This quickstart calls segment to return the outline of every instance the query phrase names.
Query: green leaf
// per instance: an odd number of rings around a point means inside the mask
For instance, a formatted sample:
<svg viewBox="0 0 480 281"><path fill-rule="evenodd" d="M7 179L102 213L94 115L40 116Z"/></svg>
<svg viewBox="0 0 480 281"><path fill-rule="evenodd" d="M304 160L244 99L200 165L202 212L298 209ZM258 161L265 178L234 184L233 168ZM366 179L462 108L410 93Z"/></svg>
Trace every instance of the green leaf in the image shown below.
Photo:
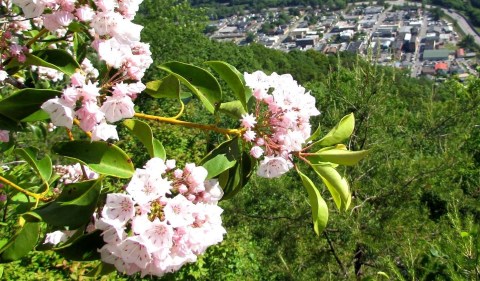
<svg viewBox="0 0 480 281"><path fill-rule="evenodd" d="M345 146L338 146L326 150L324 149L306 157L312 164L318 164L318 162L329 162L342 165L346 165L351 166L356 164L363 158L368 155L369 151L365 150L357 151L350 151L343 147Z"/></svg>
<svg viewBox="0 0 480 281"><path fill-rule="evenodd" d="M246 113L246 112L242 105L237 99L236 101L227 102L225 103L221 103L219 109L220 112L225 113L231 116L231 117L239 119L242 118L242 114Z"/></svg>
<svg viewBox="0 0 480 281"><path fill-rule="evenodd" d="M33 250L38 240L39 236L40 227L40 223L21 222L22 226L21 227L5 246L0 249L1 256L0 260L3 262L8 262L20 259L26 255L32 250ZM20 220L23 221L22 217Z"/></svg>
<svg viewBox="0 0 480 281"><path fill-rule="evenodd" d="M256 162L256 161L252 159L248 153L242 153L239 146L239 138L234 138L222 143L214 149L201 160L201 166L205 163L219 155L225 156L227 160L231 162L236 161L235 165L219 174L219 183L225 193L222 200L231 198L243 188L253 174Z"/></svg>
<svg viewBox="0 0 480 281"><path fill-rule="evenodd" d="M146 83L146 87L145 92L151 96L155 98L167 98L180 99L180 82L175 75L171 74L160 80L156 80L152 81Z"/></svg>
<svg viewBox="0 0 480 281"><path fill-rule="evenodd" d="M0 116L6 117L8 121L8 119L13 120L19 122L25 118L36 112L40 110L40 106L46 101L62 94L60 91L49 90L43 89L36 89L26 88L18 91L12 95L0 101ZM2 123L0 117L0 126Z"/></svg>
<svg viewBox="0 0 480 281"><path fill-rule="evenodd" d="M91 141L70 141L57 143L51 149L56 153L66 157L72 158L80 162L89 166L89 168L98 173L123 178L130 178L133 174L135 170L131 160L125 152L115 145L109 143L97 141L89 142Z"/></svg>
<svg viewBox="0 0 480 281"><path fill-rule="evenodd" d="M49 114L43 110L41 109L37 111L36 111L30 115L22 119L21 122L31 122L45 120L50 118Z"/></svg>
<svg viewBox="0 0 480 281"><path fill-rule="evenodd" d="M38 159L37 157L39 150L33 147L28 147L26 148L19 148L15 150L15 153L19 155L26 160L29 165L33 168L43 181L43 182L47 184L52 174L52 162L49 156L45 155L43 159Z"/></svg>
<svg viewBox="0 0 480 281"><path fill-rule="evenodd" d="M253 174L256 162L247 152L243 152L241 156L233 167L223 172L219 177L219 183L223 190L224 194L221 200L226 200L234 197L247 183L249 179Z"/></svg>
<svg viewBox="0 0 480 281"><path fill-rule="evenodd" d="M101 231L94 231L94 232L81 236L75 240L73 242L58 248L53 249L64 257L70 260L81 261L91 261L100 259L100 255L98 251L101 247L105 244L101 235Z"/></svg>
<svg viewBox="0 0 480 281"><path fill-rule="evenodd" d="M222 92L219 83L211 73L199 67L189 64L178 62L168 62L158 67L174 75L177 79L191 90L201 101L209 112L214 113L216 106L220 103L222 96Z"/></svg>
<svg viewBox="0 0 480 281"><path fill-rule="evenodd" d="M327 224L328 220L328 214L329 214L327 205L317 188L311 180L297 168L297 171L301 178L303 184L307 191L311 208L312 208L312 215L314 230L318 236L324 230Z"/></svg>
<svg viewBox="0 0 480 281"><path fill-rule="evenodd" d="M310 137L306 139L305 143L307 143L314 140L318 138L321 132L321 126L319 125L315 131Z"/></svg>
<svg viewBox="0 0 480 281"><path fill-rule="evenodd" d="M312 165L313 168L321 178L331 193L339 210L347 210L350 204L351 200L351 195L348 183L345 178L342 177L334 168L329 165L320 164L318 165ZM335 199L336 193L339 195L341 204L338 204ZM332 192L333 189L336 192Z"/></svg>
<svg viewBox="0 0 480 281"><path fill-rule="evenodd" d="M25 214L26 218L32 221L40 219L50 225L61 227L66 226L74 229L86 224L91 220L92 215L95 210L100 193L102 184L102 178L98 179L65 185L62 192L56 200L40 207Z"/></svg>
<svg viewBox="0 0 480 281"><path fill-rule="evenodd" d="M66 74L70 76L75 73L76 69L80 69L80 66L76 60L67 52L63 50L59 49L47 49L45 50L35 51L26 55L25 65L30 65L41 66L50 68L55 69Z"/></svg>
<svg viewBox="0 0 480 281"><path fill-rule="evenodd" d="M314 144L316 145L325 146L331 146L342 142L350 137L354 129L355 121L353 113L352 113L342 118L338 124L324 137Z"/></svg>
<svg viewBox="0 0 480 281"><path fill-rule="evenodd" d="M85 58L87 54L87 50L88 44L84 34L80 31L85 27L77 22L72 22L69 27L75 28L76 30L79 29L78 31L74 33L73 38L73 51L78 62L82 62ZM80 26L75 26L72 24L76 23Z"/></svg>
<svg viewBox="0 0 480 281"><path fill-rule="evenodd" d="M157 140L153 138L153 134L150 126L146 123L142 121L133 119L127 119L123 121L124 125L143 143L151 157L157 157L165 160L166 156L165 150L162 144Z"/></svg>
<svg viewBox="0 0 480 281"><path fill-rule="evenodd" d="M235 160L229 161L225 154L220 154L218 155L217 155L213 158L209 160L202 165L208 172L207 179L211 179L217 176L223 172L231 168L235 165L237 161Z"/></svg>
<svg viewBox="0 0 480 281"><path fill-rule="evenodd" d="M226 156L228 160L233 161L237 159L241 156L241 152L239 146L239 139L236 137L222 143L209 152L200 162L200 165L202 165L208 161L212 159L218 155L224 155Z"/></svg>
<svg viewBox="0 0 480 281"><path fill-rule="evenodd" d="M247 106L247 102L250 96L246 95L251 91L247 91L243 75L233 66L225 62L221 61L207 61L206 64L216 71L232 90L234 94L238 99L243 107L244 111L248 110Z"/></svg>
<svg viewBox="0 0 480 281"><path fill-rule="evenodd" d="M106 263L102 261L93 269L84 276L93 278L98 279L97 277L107 275L117 270L113 264Z"/></svg>

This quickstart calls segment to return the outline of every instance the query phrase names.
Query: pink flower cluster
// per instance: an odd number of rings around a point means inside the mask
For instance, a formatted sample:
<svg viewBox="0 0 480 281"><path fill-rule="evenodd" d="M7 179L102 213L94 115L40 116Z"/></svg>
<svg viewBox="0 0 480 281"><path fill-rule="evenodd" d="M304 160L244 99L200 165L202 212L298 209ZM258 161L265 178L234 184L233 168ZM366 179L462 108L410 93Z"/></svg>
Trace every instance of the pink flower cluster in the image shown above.
<svg viewBox="0 0 480 281"><path fill-rule="evenodd" d="M258 71L251 74L244 73L246 85L252 89L256 103L254 113L242 115L241 126L247 130L243 135L244 140L253 144L250 153L254 158L261 159L257 175L269 178L279 177L293 167L292 152L302 151L302 146L311 134L311 126L309 120L311 116L315 116L320 114L315 105L315 98L295 81L290 74L280 75L274 73L270 75Z"/></svg>
<svg viewBox="0 0 480 281"><path fill-rule="evenodd" d="M147 162L143 169L137 169L126 189L126 194L115 193L107 195L106 203L101 212L101 216L95 223L96 228L102 230L103 238L106 244L99 250L102 261L112 264L120 271L129 275L140 272L142 276L148 275L161 276L166 273L176 271L185 263L192 262L210 246L221 242L226 231L221 224L221 216L222 210L217 204L223 193L217 182L206 181L207 172L203 167L188 163L183 170L175 168L175 161L169 160L165 161L159 158L153 158Z"/></svg>
<svg viewBox="0 0 480 281"><path fill-rule="evenodd" d="M42 109L49 113L53 124L57 126L72 127L74 119L78 119L82 130L92 132L92 139L97 140L118 139L116 127L110 124L125 118L130 118L135 114L133 101L136 97L145 87L140 81L148 67L153 62L148 44L140 42L140 33L143 27L132 22L142 0L96 0L82 3L74 0L13 0L13 4L20 6L26 18L34 18L35 24L39 27L44 27L52 33L62 35L66 34L68 26L74 22L79 22L90 27L89 32L93 41L91 45L100 59L105 62L109 69L115 69L115 72L110 71L110 77L102 78L102 84L98 83L98 72L88 61L82 65L83 69L74 74L71 78L71 83L63 92L62 96L49 100L42 105ZM26 47L16 44L9 45L10 55L21 61L25 60ZM21 19L11 21L10 27L15 27L17 32L27 27L17 24ZM38 66L37 70L41 75L50 77L55 75L53 71L48 72ZM70 36L67 41L71 47L71 40Z"/></svg>
<svg viewBox="0 0 480 281"><path fill-rule="evenodd" d="M9 131L5 130L0 130L0 142L9 142L10 139L9 135Z"/></svg>
<svg viewBox="0 0 480 281"><path fill-rule="evenodd" d="M80 166L82 165L78 163L73 165L56 165L53 167L55 172L60 175L59 181L65 184L69 184L77 182L84 180L96 179L100 176L98 174L91 170L86 165Z"/></svg>

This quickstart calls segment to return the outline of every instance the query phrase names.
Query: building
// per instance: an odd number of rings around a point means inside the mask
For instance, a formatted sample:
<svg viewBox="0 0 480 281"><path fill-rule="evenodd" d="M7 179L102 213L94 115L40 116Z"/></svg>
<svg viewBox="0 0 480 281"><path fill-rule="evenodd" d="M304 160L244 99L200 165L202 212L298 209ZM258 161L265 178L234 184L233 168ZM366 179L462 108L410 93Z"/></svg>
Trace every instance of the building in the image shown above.
<svg viewBox="0 0 480 281"><path fill-rule="evenodd" d="M426 61L446 61L450 59L450 57L453 53L453 51L445 49L440 49L438 50L425 50L423 53L423 60Z"/></svg>
<svg viewBox="0 0 480 281"><path fill-rule="evenodd" d="M340 32L340 35L339 35L342 40L350 40L352 39L354 35L354 31L352 30L347 30Z"/></svg>
<svg viewBox="0 0 480 281"><path fill-rule="evenodd" d="M308 38L300 38L295 40L296 46L302 48L306 48L308 46L315 46L316 41L315 38L311 37L306 37Z"/></svg>

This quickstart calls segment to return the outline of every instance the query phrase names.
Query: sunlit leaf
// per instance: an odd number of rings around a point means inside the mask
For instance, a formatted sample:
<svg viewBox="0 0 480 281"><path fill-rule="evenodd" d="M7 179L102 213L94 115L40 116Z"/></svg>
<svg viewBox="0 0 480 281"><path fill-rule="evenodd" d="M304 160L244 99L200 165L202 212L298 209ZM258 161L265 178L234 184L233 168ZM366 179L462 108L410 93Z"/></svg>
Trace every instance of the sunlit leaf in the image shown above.
<svg viewBox="0 0 480 281"><path fill-rule="evenodd" d="M146 87L145 92L151 96L155 98L167 98L180 99L180 82L175 75L171 74L160 80L156 80L152 81L146 83Z"/></svg>
<svg viewBox="0 0 480 281"><path fill-rule="evenodd" d="M0 125L2 125L2 117L19 122L23 119L40 110L40 106L46 101L57 96L61 96L63 94L59 91L50 90L42 89L36 89L26 88L18 91L12 95L4 99L0 100Z"/></svg>
<svg viewBox="0 0 480 281"><path fill-rule="evenodd" d="M220 76L227 84L232 90L234 94L240 102L243 107L244 111L247 111L247 102L251 95L250 89L246 88L244 78L242 74L233 66L225 62L221 61L207 61L209 62L204 62L217 72Z"/></svg>
<svg viewBox="0 0 480 281"><path fill-rule="evenodd" d="M304 174L297 168L297 171L301 178L303 184L307 191L312 212L312 218L315 232L318 236L324 230L327 224L328 220L328 214L329 214L327 205L317 188L310 178L309 178Z"/></svg>
<svg viewBox="0 0 480 281"><path fill-rule="evenodd" d="M350 137L354 129L355 121L353 113L352 113L342 118L338 124L325 136L316 143L316 145L325 146L331 146L342 142Z"/></svg>
<svg viewBox="0 0 480 281"><path fill-rule="evenodd" d="M222 96L222 92L219 83L211 73L199 67L189 64L178 62L168 62L158 67L174 75L179 81L190 89L201 101L209 112L214 113L216 106L220 103Z"/></svg>
<svg viewBox="0 0 480 281"><path fill-rule="evenodd" d="M241 103L237 100L238 101L234 101L223 103L220 105L219 110L220 112L225 113L229 115L234 118L240 119L242 116L242 114L246 113Z"/></svg>
<svg viewBox="0 0 480 281"><path fill-rule="evenodd" d="M30 65L41 66L50 68L55 69L69 75L75 74L76 69L80 69L80 66L76 60L67 52L63 50L59 49L45 49L26 54L26 58L25 65Z"/></svg>
<svg viewBox="0 0 480 281"><path fill-rule="evenodd" d="M160 141L154 139L152 131L150 126L146 123L142 121L134 119L127 119L122 122L144 145L149 153L150 157L157 157L165 160L166 156L165 150L163 146Z"/></svg>
<svg viewBox="0 0 480 281"><path fill-rule="evenodd" d="M56 153L66 157L72 158L80 162L89 166L94 171L101 174L114 176L121 178L130 178L133 174L135 170L131 160L125 152L115 145L109 143L97 141L89 142L91 141L71 141L67 142L56 143L51 149Z"/></svg>
<svg viewBox="0 0 480 281"><path fill-rule="evenodd" d="M340 208L338 205L337 200L336 203L340 210L347 210L350 204L351 200L351 194L349 188L348 182L332 167L329 165L325 165L322 164L318 165L311 165L317 173L330 191L335 190L340 197L341 201ZM335 200L335 192L331 192L333 196Z"/></svg>
<svg viewBox="0 0 480 281"><path fill-rule="evenodd" d="M231 168L235 165L237 161L235 160L230 161L225 155L226 154L219 154L214 157L203 164L202 165L208 172L208 174L207 179L211 179L217 176L223 172Z"/></svg>
<svg viewBox="0 0 480 281"><path fill-rule="evenodd" d="M1 255L0 260L3 262L7 262L17 260L23 257L29 253L35 246L39 238L40 223L21 222L21 227L9 241L8 243L3 246L0 250ZM24 219L20 219L21 221Z"/></svg>
<svg viewBox="0 0 480 281"><path fill-rule="evenodd" d="M315 153L309 154L306 158L313 164L317 164L320 162L328 162L343 165L347 165L351 166L356 164L362 159L368 155L369 151L365 150L357 151L350 151L342 147L339 146L335 147L331 147L328 149L323 149Z"/></svg>
<svg viewBox="0 0 480 281"><path fill-rule="evenodd" d="M49 156L45 155L42 159L38 159L39 149L31 147L25 148L19 148L15 150L15 153L19 155L26 160L29 165L33 168L42 179L47 184L52 174L52 162Z"/></svg>
<svg viewBox="0 0 480 281"><path fill-rule="evenodd" d="M77 228L89 222L95 209L100 194L102 183L101 179L92 180L64 185L62 192L56 200L40 207L26 214L26 218L30 214L30 220L40 219L52 226L67 226L72 229Z"/></svg>

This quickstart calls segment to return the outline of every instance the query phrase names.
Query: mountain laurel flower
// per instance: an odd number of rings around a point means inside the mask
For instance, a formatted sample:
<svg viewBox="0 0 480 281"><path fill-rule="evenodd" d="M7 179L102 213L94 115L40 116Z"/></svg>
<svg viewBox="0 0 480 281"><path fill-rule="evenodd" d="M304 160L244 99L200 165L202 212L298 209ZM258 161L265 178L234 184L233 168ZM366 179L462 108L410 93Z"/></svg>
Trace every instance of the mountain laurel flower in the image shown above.
<svg viewBox="0 0 480 281"><path fill-rule="evenodd" d="M255 138L256 134L255 132L251 130L247 130L243 135L244 140L248 142L252 142Z"/></svg>
<svg viewBox="0 0 480 281"><path fill-rule="evenodd" d="M243 128L248 129L243 135L244 140L255 144L250 151L251 155L261 161L258 175L265 177L278 177L293 167L291 159L291 154L302 150L302 146L311 134L311 126L309 122L310 117L321 114L315 107L315 98L294 80L292 76L288 74L281 75L274 73L267 75L259 70L251 74L247 73L244 74L246 85L252 89L253 97L256 101L255 112L250 114L243 114L240 120Z"/></svg>
<svg viewBox="0 0 480 281"><path fill-rule="evenodd" d="M6 80L8 76L8 73L6 71L2 70L0 70L0 82L2 82Z"/></svg>
<svg viewBox="0 0 480 281"><path fill-rule="evenodd" d="M105 118L107 121L112 123L120 120L125 118L129 118L133 117L135 113L134 108L134 104L129 96L120 97L114 96L109 96L103 104L100 110L105 114Z"/></svg>
<svg viewBox="0 0 480 281"><path fill-rule="evenodd" d="M5 130L0 130L0 142L9 142L9 131Z"/></svg>
<svg viewBox="0 0 480 281"><path fill-rule="evenodd" d="M62 126L71 129L73 124L74 114L73 110L63 99L59 98L54 98L49 100L42 104L41 108L49 114L52 122L56 126Z"/></svg>
<svg viewBox="0 0 480 281"><path fill-rule="evenodd" d="M253 146L250 151L250 155L251 155L255 158L257 159L261 157L264 153L264 150L259 146Z"/></svg>
<svg viewBox="0 0 480 281"><path fill-rule="evenodd" d="M110 125L105 122L101 122L98 126L97 124L92 131L92 140L94 141L99 140L103 140L105 141L109 139L118 140L118 134L116 130L116 126L114 125Z"/></svg>
<svg viewBox="0 0 480 281"><path fill-rule="evenodd" d="M288 161L284 158L280 157L270 157L266 156L260 163L257 171L257 175L267 178L274 178L279 177L291 169Z"/></svg>
<svg viewBox="0 0 480 281"><path fill-rule="evenodd" d="M244 113L246 114L242 114L241 124L243 128L250 129L257 123L256 120L255 116L252 114Z"/></svg>
<svg viewBox="0 0 480 281"><path fill-rule="evenodd" d="M190 164L183 169L174 169L174 161L157 158L151 158L143 168L136 170L126 190L128 194L109 194L105 205L95 224L96 229L101 230L103 239L106 244L99 250L102 261L113 265L117 270L129 275L140 273L140 276L151 275L160 276L178 270L186 263L197 261L197 255L202 254L210 246L221 242L226 232L222 225L221 217L222 209L216 204L223 194L217 180L206 180L206 171L203 167ZM204 190L197 193L191 190L191 184L205 186ZM179 193L183 185L186 196ZM176 170L182 172L174 175Z"/></svg>

